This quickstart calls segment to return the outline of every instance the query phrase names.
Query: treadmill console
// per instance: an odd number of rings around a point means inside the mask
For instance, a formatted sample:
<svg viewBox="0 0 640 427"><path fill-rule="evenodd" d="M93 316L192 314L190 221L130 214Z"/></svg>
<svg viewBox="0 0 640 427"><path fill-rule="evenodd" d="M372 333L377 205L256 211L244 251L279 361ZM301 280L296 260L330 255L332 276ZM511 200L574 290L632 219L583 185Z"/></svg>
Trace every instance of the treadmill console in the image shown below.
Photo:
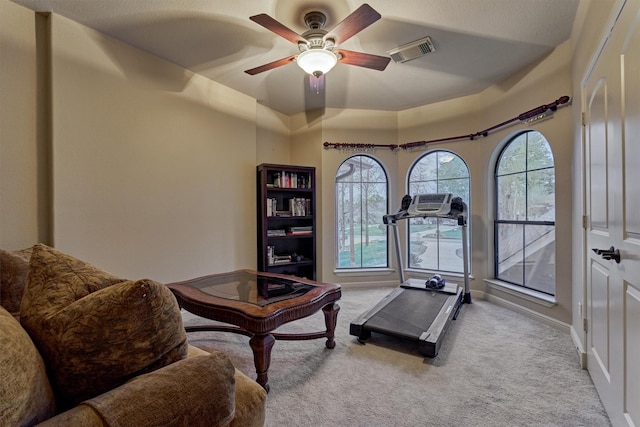
<svg viewBox="0 0 640 427"><path fill-rule="evenodd" d="M407 211L408 214L412 216L438 216L447 215L451 212L452 193L436 193L434 194L418 194L413 197Z"/></svg>

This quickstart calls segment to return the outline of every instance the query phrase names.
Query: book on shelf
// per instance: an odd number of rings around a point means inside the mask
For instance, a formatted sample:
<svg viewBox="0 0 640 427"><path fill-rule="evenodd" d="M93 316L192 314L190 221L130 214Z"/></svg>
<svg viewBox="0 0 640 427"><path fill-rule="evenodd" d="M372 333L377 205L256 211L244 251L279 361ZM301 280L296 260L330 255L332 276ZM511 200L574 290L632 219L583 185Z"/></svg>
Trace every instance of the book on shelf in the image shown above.
<svg viewBox="0 0 640 427"><path fill-rule="evenodd" d="M267 261L269 265L273 264L273 259L275 255L275 246L269 245L267 247Z"/></svg>
<svg viewBox="0 0 640 427"><path fill-rule="evenodd" d="M291 255L274 255L270 261L270 264L273 265L279 264L290 263L292 258L291 259Z"/></svg>
<svg viewBox="0 0 640 427"><path fill-rule="evenodd" d="M296 227L288 227L286 230L286 234L289 235L312 235L313 233L313 227L311 226L298 226Z"/></svg>
<svg viewBox="0 0 640 427"><path fill-rule="evenodd" d="M268 188L311 188L311 180L310 175L306 173L302 173L282 171L283 172L275 172L272 177L272 182L265 183Z"/></svg>
<svg viewBox="0 0 640 427"><path fill-rule="evenodd" d="M290 199L289 200L289 206L291 213L292 211L292 216L307 216L310 211L311 200L309 199L295 197Z"/></svg>
<svg viewBox="0 0 640 427"><path fill-rule="evenodd" d="M286 236L286 231L283 229L268 229L267 232L267 236L272 237Z"/></svg>

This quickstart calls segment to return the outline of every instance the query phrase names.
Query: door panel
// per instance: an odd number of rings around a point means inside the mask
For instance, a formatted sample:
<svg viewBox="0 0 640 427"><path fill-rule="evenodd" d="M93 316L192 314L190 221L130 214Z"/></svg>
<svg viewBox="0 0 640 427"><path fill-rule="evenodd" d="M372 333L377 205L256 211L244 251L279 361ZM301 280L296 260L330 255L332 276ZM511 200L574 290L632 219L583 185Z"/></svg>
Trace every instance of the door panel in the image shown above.
<svg viewBox="0 0 640 427"><path fill-rule="evenodd" d="M607 156L608 141L607 136L607 78L600 78L595 84L590 94L588 112L589 120L587 129L589 158L589 179L588 183L590 196L588 205L591 228L607 235L608 238L608 196L607 189L608 185Z"/></svg>
<svg viewBox="0 0 640 427"><path fill-rule="evenodd" d="M640 325L640 156L640 1L619 2L621 10L605 45L583 85L586 115L585 134L585 199L589 224L586 231L586 253L587 334L588 368L600 396L614 426L640 426ZM620 251L620 263L604 259L590 249L607 249L612 246Z"/></svg>
<svg viewBox="0 0 640 427"><path fill-rule="evenodd" d="M585 131L586 141L586 159L585 164L587 176L586 206L589 223L586 235L586 250L588 267L586 271L587 289L587 317L588 321L587 338L587 365L595 385L608 412L621 411L621 404L616 397L616 385L611 381L613 376L611 362L612 328L615 328L615 320L612 316L612 280L610 263L592 251L592 249L608 249L613 241L610 219L616 215L610 194L612 166L610 162L613 148L611 138L613 134L609 109L610 82L616 74L608 61L604 60L608 54L606 48L592 73L586 88L587 109L586 113L588 118Z"/></svg>
<svg viewBox="0 0 640 427"><path fill-rule="evenodd" d="M627 284L625 295L625 304L626 309L625 316L626 321L625 328L625 340L626 344L625 365L625 400L624 405L626 421L631 425L640 426L640 327L640 290Z"/></svg>
<svg viewBox="0 0 640 427"><path fill-rule="evenodd" d="M638 17L636 16L622 50L623 107L625 135L624 155L625 161L625 226L627 234L640 239L640 200L638 186L640 179L640 168L637 163L640 158L640 102L638 98L640 93L640 28Z"/></svg>
<svg viewBox="0 0 640 427"><path fill-rule="evenodd" d="M610 293L609 284L609 274L602 266L596 263L592 263L591 271L590 316L589 322L592 326L591 335L590 352L603 378L598 380L610 383L610 346L609 297Z"/></svg>
<svg viewBox="0 0 640 427"><path fill-rule="evenodd" d="M634 6L633 16L628 18L631 22L621 49L622 120L624 124L622 161L624 173L623 178L624 197L623 201L622 240L620 247L622 261L620 271L624 288L623 314L624 330L623 340L624 356L623 376L624 388L624 416L628 425L640 426L640 255L640 168L638 162L640 158L640 7L637 2L633 2Z"/></svg>

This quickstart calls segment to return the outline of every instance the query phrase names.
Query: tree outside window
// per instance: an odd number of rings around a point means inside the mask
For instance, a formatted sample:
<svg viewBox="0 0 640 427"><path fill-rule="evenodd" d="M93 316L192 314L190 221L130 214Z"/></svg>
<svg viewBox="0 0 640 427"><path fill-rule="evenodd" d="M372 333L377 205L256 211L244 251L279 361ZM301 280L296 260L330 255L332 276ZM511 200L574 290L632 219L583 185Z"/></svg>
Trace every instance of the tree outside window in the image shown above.
<svg viewBox="0 0 640 427"><path fill-rule="evenodd" d="M462 250L462 231L456 220L435 218L413 218L408 221L409 246L408 251L408 268L460 273L464 272ZM416 161L409 173L408 186L410 195L433 193L451 193L455 197L461 197L463 201L469 205L470 184L468 166L459 156L452 152L443 150L438 150L427 153Z"/></svg>
<svg viewBox="0 0 640 427"><path fill-rule="evenodd" d="M495 277L506 282L552 295L555 295L555 172L553 154L547 141L540 132L530 131L520 134L511 140L505 147L499 157L496 167L495 177L496 199L496 218L494 226L495 244Z"/></svg>
<svg viewBox="0 0 640 427"><path fill-rule="evenodd" d="M336 192L337 240L337 269L372 268L388 268L388 233L382 219L387 212L388 200L388 179L385 171L377 160L367 155L355 155L344 161L336 173Z"/></svg>

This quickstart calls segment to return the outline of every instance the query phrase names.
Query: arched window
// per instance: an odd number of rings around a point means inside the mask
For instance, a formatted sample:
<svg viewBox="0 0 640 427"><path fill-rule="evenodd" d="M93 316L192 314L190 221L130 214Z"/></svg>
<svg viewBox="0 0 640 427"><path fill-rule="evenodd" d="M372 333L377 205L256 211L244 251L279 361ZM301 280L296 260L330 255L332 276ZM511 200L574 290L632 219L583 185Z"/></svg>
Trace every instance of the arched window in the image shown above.
<svg viewBox="0 0 640 427"><path fill-rule="evenodd" d="M336 265L338 269L379 268L388 268L388 239L387 228L383 223L383 215L387 214L388 200L388 181L386 173L381 164L371 156L363 155L355 155L344 161L338 169L335 180L336 208L336 252L337 256Z"/></svg>
<svg viewBox="0 0 640 427"><path fill-rule="evenodd" d="M496 211L494 227L495 249L495 277L506 282L555 296L555 170L552 150L544 136L537 131L527 131L516 136L504 147L497 161L495 173L495 207Z"/></svg>
<svg viewBox="0 0 640 427"><path fill-rule="evenodd" d="M433 218L413 218L408 221L409 246L408 251L408 268L419 269L463 273L462 240L462 232L456 220ZM411 168L408 178L409 195L432 193L452 193L454 197L461 197L469 206L470 183L468 166L459 156L452 152L443 150L436 150L428 153L419 158Z"/></svg>

